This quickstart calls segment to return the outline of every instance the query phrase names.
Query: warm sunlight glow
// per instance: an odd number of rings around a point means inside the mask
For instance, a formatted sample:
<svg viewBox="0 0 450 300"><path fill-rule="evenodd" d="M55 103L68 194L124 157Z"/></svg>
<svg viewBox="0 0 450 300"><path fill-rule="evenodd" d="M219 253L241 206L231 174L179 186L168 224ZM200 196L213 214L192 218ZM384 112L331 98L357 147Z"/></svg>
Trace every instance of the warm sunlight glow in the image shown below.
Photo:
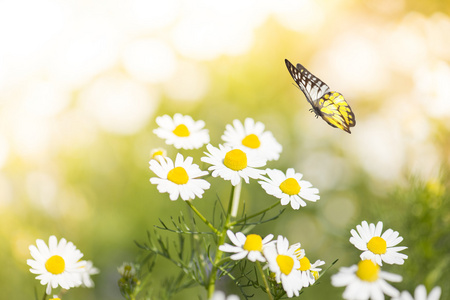
<svg viewBox="0 0 450 300"><path fill-rule="evenodd" d="M4 208L12 203L14 198L14 194L13 187L11 183L11 180L9 179L5 176L1 174L0 175L0 208Z"/></svg>
<svg viewBox="0 0 450 300"><path fill-rule="evenodd" d="M131 21L134 23L136 30L145 32L146 30L154 31L168 26L175 21L181 9L181 1L177 0L167 0L163 1L153 0L133 0L130 5L131 11Z"/></svg>
<svg viewBox="0 0 450 300"><path fill-rule="evenodd" d="M120 24L115 23L114 20L108 18L103 14L88 14L83 16L79 22L73 22L66 29L64 33L64 37L58 40L56 50L49 59L48 66L45 67L49 69L51 79L59 84L67 86L76 89L86 84L100 73L112 68L117 64L122 40Z"/></svg>
<svg viewBox="0 0 450 300"><path fill-rule="evenodd" d="M169 46L162 41L155 39L143 39L132 43L124 50L123 62L126 69L132 76L139 80L151 83L156 83L163 82L173 75L177 66L177 60L175 54Z"/></svg>
<svg viewBox="0 0 450 300"><path fill-rule="evenodd" d="M0 133L0 169L3 167L6 162L10 151L8 142L5 137L3 137Z"/></svg>
<svg viewBox="0 0 450 300"><path fill-rule="evenodd" d="M234 55L240 55L249 51L253 43L253 30L261 21L266 15L266 10L260 7L255 10L251 2L247 3L234 0L226 3L218 2L210 2L206 5L200 1L203 5L199 5L198 9L186 11L182 18L176 24L172 32L172 36L173 42L177 50L183 55L190 58L198 60L211 60L216 58L223 54ZM263 3L261 7L265 7Z"/></svg>
<svg viewBox="0 0 450 300"><path fill-rule="evenodd" d="M71 99L67 91L62 89L60 86L48 81L32 81L24 90L22 103L24 111L39 117L52 117L63 111L69 104Z"/></svg>
<svg viewBox="0 0 450 300"><path fill-rule="evenodd" d="M209 75L207 69L202 66L202 65L190 62L181 62L175 74L164 84L164 90L167 96L175 100L186 101L194 101L199 100L207 93L209 86Z"/></svg>
<svg viewBox="0 0 450 300"><path fill-rule="evenodd" d="M328 76L329 83L339 87L341 91L351 91L354 93L368 94L372 93L374 88L379 89L383 88L388 82L390 73L386 73L386 65L381 54L377 49L377 45L371 40L365 37L363 33L344 33L333 40L327 43L329 47L324 48L323 53L319 53L315 61L320 73Z"/></svg>
<svg viewBox="0 0 450 300"><path fill-rule="evenodd" d="M131 134L135 133L147 124L159 101L157 94L144 86L120 74L112 74L98 79L84 89L80 95L80 102L84 110L92 116L104 130L115 133L122 134Z"/></svg>
<svg viewBox="0 0 450 300"><path fill-rule="evenodd" d="M450 66L448 62L443 61L439 61L434 64L426 67L424 66L417 68L414 74L414 79L416 90L423 108L432 116L437 117L450 117L450 84L449 86L450 78Z"/></svg>
<svg viewBox="0 0 450 300"><path fill-rule="evenodd" d="M322 26L325 16L323 10L327 7L321 7L318 1L310 0L288 0L284 1L279 1L273 2L273 8L277 21L287 28L289 29L308 34L315 32Z"/></svg>

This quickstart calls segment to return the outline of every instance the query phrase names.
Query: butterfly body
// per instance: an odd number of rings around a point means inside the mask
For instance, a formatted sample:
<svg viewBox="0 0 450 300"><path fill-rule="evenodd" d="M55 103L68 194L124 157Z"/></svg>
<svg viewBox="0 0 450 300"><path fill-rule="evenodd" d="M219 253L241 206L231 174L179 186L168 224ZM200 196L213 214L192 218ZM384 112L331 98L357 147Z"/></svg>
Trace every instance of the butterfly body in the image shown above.
<svg viewBox="0 0 450 300"><path fill-rule="evenodd" d="M354 114L342 94L330 90L329 86L315 76L299 63L296 68L286 58L285 62L289 72L296 83L304 94L307 100L312 105L312 110L318 118L318 115L331 126L339 128L351 134L350 127L354 127L356 123Z"/></svg>

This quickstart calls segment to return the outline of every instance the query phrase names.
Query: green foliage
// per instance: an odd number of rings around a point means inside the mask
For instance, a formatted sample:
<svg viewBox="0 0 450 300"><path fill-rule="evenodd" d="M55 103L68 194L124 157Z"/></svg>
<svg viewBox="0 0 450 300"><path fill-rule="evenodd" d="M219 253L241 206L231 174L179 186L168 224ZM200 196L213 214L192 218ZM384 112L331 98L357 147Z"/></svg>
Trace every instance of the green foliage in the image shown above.
<svg viewBox="0 0 450 300"><path fill-rule="evenodd" d="M443 173L438 179L421 180L416 177L410 177L405 185L397 187L384 201L383 205L377 205L378 216L372 215L373 218L377 217L386 221L385 224L399 232L404 239L402 245L409 247L403 252L409 256L404 265L395 267L395 271L403 276L403 281L398 286L412 293L417 285L425 284L428 290L439 285L443 290L441 299L446 299L450 294L450 288L447 283L450 273L450 188L448 174Z"/></svg>
<svg viewBox="0 0 450 300"><path fill-rule="evenodd" d="M119 281L119 286L123 296L128 299L133 295L138 295L145 285L140 282L144 279L148 281L156 274L152 272L157 256L179 268L179 273L175 276L164 279L158 289L150 283L146 288L151 291L152 295L158 295L158 299L168 299L185 289L197 286L202 286L207 289L209 285L210 274L213 267L217 267L217 280L224 276L229 277L241 290L245 298L250 297L244 293L244 288L250 286L264 290L264 286L259 285L257 272L255 282L248 277L252 271L245 270L248 262L234 261L228 258L224 258L215 263L217 248L220 236L224 234L226 230L233 227L238 228L243 232L247 232L256 226L275 220L283 213L284 208L272 216L267 217L268 212L278 206L278 202L256 213L248 215L244 209L239 219L229 223L226 228L224 221L227 217L227 213L224 209L220 199L217 199L213 207L210 224L202 215L199 216L201 220L208 223L214 230L208 231L199 230L199 225L189 209L190 216L186 217L181 211L177 218L171 216L169 224L160 219L160 225L155 225L153 231L147 231L147 241L143 243L136 242L137 246L145 252L140 265L148 264L147 272L139 274L139 278L132 278L124 281L124 276ZM196 210L192 203L186 202L191 209ZM280 287L276 284L273 287L276 292ZM247 283L243 284L241 279L247 279ZM278 291L274 295L285 295ZM234 272L238 266L240 271ZM138 282L139 290L135 287Z"/></svg>

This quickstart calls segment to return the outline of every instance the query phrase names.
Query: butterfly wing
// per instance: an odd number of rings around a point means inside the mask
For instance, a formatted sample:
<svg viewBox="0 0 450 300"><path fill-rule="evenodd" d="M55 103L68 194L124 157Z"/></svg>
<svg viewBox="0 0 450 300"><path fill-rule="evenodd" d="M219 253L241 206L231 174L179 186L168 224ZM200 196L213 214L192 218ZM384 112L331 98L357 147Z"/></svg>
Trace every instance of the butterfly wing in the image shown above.
<svg viewBox="0 0 450 300"><path fill-rule="evenodd" d="M328 86L322 81L312 74L305 68L301 64L297 64L297 67L296 67L286 59L285 60L286 66L292 77L301 90L304 94L308 101L313 107L316 111L315 101L319 99L330 90Z"/></svg>
<svg viewBox="0 0 450 300"><path fill-rule="evenodd" d="M342 94L335 92L329 92L317 101L317 105L320 111L321 116L328 124L332 126L343 130L351 134L350 127L355 126L356 122L354 114L351 109L351 108L345 100Z"/></svg>

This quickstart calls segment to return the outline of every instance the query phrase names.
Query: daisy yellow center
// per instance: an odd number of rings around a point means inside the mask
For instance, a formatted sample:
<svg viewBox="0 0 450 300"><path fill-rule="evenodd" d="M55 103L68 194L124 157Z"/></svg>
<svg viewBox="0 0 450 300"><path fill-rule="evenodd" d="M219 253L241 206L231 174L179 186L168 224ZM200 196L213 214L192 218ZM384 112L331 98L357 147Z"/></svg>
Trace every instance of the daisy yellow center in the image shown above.
<svg viewBox="0 0 450 300"><path fill-rule="evenodd" d="M230 169L234 170L235 171L239 171L245 169L247 166L247 157L245 153L242 150L238 149L234 149L226 153L223 164Z"/></svg>
<svg viewBox="0 0 450 300"><path fill-rule="evenodd" d="M288 178L282 182L279 187L283 193L290 195L295 195L299 193L301 189L301 188L297 180L293 178Z"/></svg>
<svg viewBox="0 0 450 300"><path fill-rule="evenodd" d="M249 251L261 251L262 249L262 237L256 234L251 234L247 236L243 249Z"/></svg>
<svg viewBox="0 0 450 300"><path fill-rule="evenodd" d="M375 254L382 254L386 253L387 246L386 242L383 238L375 236L376 237L371 238L371 239L367 244L367 246L368 250L369 250Z"/></svg>
<svg viewBox="0 0 450 300"><path fill-rule="evenodd" d="M51 273L55 275L63 273L65 269L65 262L63 258L61 256L57 255L53 255L46 261L45 266L46 270Z"/></svg>
<svg viewBox="0 0 450 300"><path fill-rule="evenodd" d="M253 134L248 134L242 141L242 145L243 145L249 148L256 149L260 147L261 143L257 135Z"/></svg>
<svg viewBox="0 0 450 300"><path fill-rule="evenodd" d="M311 271L311 273L313 276L316 281L319 277L319 272L317 271Z"/></svg>
<svg viewBox="0 0 450 300"><path fill-rule="evenodd" d="M293 268L294 264L294 260L292 257L285 255L278 255L276 259L276 261L279 267L281 272L286 275L289 275L291 272Z"/></svg>
<svg viewBox="0 0 450 300"><path fill-rule="evenodd" d="M55 298L49 299L52 300L61 300L61 299L57 297Z"/></svg>
<svg viewBox="0 0 450 300"><path fill-rule="evenodd" d="M310 269L311 268L311 264L309 260L305 255L304 257L299 260L300 262L300 266L299 270L302 271L306 271Z"/></svg>
<svg viewBox="0 0 450 300"><path fill-rule="evenodd" d="M377 280L380 267L376 264L374 263L370 260L363 260L358 263L358 269L356 272L356 274L360 279L364 281L373 282Z"/></svg>
<svg viewBox="0 0 450 300"><path fill-rule="evenodd" d="M185 169L181 167L176 167L169 171L169 172L166 178L176 184L180 185L185 184L188 182L189 178L187 173Z"/></svg>
<svg viewBox="0 0 450 300"><path fill-rule="evenodd" d="M186 125L182 124L179 124L173 131L173 133L179 137L186 137L190 135L189 129L188 129Z"/></svg>
<svg viewBox="0 0 450 300"><path fill-rule="evenodd" d="M158 156L164 156L164 154L163 150L159 150L155 151L153 154L152 152L152 157L153 159L157 157Z"/></svg>

